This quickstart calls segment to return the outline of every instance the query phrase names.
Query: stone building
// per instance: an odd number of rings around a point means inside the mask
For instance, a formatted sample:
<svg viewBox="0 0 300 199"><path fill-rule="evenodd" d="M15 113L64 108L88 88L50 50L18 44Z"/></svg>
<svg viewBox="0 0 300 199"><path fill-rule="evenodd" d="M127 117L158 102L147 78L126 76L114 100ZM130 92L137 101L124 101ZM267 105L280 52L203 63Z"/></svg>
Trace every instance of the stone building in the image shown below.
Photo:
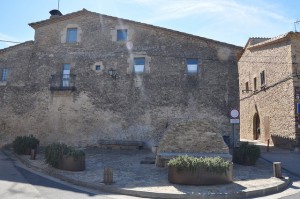
<svg viewBox="0 0 300 199"><path fill-rule="evenodd" d="M156 145L168 127L178 123L193 121L205 121L217 128L220 135L230 134L231 128L227 114L231 107L239 107L238 92L238 74L236 56L243 48L229 44L160 27L91 12L84 9L73 13L62 15L58 10L52 10L50 19L28 24L35 30L35 39L15 46L0 50L0 69L3 73L0 88L0 139L1 145L9 143L18 135L24 135L33 134L40 139L42 145L57 141L79 146L96 145L102 140L142 141L148 147ZM201 132L192 131L195 138L201 136ZM197 139L189 139L190 143L197 142ZM172 144L172 140L164 144Z"/></svg>
<svg viewBox="0 0 300 199"><path fill-rule="evenodd" d="M300 131L298 126L296 105L299 101L300 95L300 70L299 66L300 60L300 33L290 32L274 38L250 38L238 62L240 94L240 117L241 123L240 128L241 138L255 140L259 140L265 142L268 140L278 146L292 149L299 144Z"/></svg>

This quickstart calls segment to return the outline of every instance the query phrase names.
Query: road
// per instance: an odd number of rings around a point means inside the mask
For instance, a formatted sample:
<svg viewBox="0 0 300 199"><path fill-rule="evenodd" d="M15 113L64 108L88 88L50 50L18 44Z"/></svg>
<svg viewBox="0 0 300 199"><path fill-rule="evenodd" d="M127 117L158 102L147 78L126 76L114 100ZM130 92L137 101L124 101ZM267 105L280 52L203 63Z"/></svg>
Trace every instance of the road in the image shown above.
<svg viewBox="0 0 300 199"><path fill-rule="evenodd" d="M93 190L86 189L71 185L56 179L28 170L17 164L12 160L6 156L0 151L0 198L3 199L55 199L59 198L64 199L125 199L137 199L137 197L126 196L122 195L118 195L100 192Z"/></svg>
<svg viewBox="0 0 300 199"><path fill-rule="evenodd" d="M133 199L138 199L138 197L134 197L130 196L122 195L111 194L83 188L66 183L54 178L36 172L24 167L21 163L15 162L0 151L0 199L55 199L59 198L64 199ZM261 199L300 199L300 193L299 191L300 187L300 177L294 177L293 179L294 183L286 190L280 193L258 198Z"/></svg>

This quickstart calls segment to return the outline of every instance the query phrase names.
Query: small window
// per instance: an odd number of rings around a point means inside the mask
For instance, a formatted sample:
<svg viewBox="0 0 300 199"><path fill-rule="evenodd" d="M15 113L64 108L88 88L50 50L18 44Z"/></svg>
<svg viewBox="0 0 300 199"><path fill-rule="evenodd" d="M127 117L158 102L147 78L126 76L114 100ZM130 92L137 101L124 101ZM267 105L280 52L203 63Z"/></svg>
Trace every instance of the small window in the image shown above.
<svg viewBox="0 0 300 199"><path fill-rule="evenodd" d="M77 28L68 28L67 31L67 41L65 42L70 43L76 43L77 41Z"/></svg>
<svg viewBox="0 0 300 199"><path fill-rule="evenodd" d="M245 84L245 89L247 93L249 90L249 85L247 81Z"/></svg>
<svg viewBox="0 0 300 199"><path fill-rule="evenodd" d="M261 82L261 86L264 86L265 84L265 71L262 71L260 74Z"/></svg>
<svg viewBox="0 0 300 199"><path fill-rule="evenodd" d="M127 36L127 29L120 29L118 30L117 31L117 41L126 41L128 37Z"/></svg>
<svg viewBox="0 0 300 199"><path fill-rule="evenodd" d="M101 70L101 66L100 65L96 65L95 68L96 71L100 71Z"/></svg>
<svg viewBox="0 0 300 199"><path fill-rule="evenodd" d="M145 69L145 59L144 57L142 58L134 58L134 73L144 73Z"/></svg>
<svg viewBox="0 0 300 199"><path fill-rule="evenodd" d="M254 86L253 87L255 92L257 89L257 80L256 76L253 80L253 84Z"/></svg>
<svg viewBox="0 0 300 199"><path fill-rule="evenodd" d="M188 74L194 74L198 73L198 59L187 59L187 69L186 69Z"/></svg>
<svg viewBox="0 0 300 199"><path fill-rule="evenodd" d="M1 81L7 81L7 69L5 68L3 69L2 70L2 76Z"/></svg>

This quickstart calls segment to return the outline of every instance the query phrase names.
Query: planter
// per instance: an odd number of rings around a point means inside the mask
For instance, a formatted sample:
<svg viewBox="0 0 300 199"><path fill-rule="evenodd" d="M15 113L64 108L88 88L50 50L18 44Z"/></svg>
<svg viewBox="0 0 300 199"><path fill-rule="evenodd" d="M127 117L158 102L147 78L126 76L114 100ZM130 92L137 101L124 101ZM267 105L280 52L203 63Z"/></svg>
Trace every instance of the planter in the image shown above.
<svg viewBox="0 0 300 199"><path fill-rule="evenodd" d="M239 164L247 166L252 166L256 164L257 159L255 158L253 158L249 156L240 154L238 151L239 150L238 148L234 148L233 151L233 162Z"/></svg>
<svg viewBox="0 0 300 199"><path fill-rule="evenodd" d="M191 185L209 185L224 184L231 183L233 178L232 173L233 167L231 163L229 167L224 173L218 173L207 171L206 168L198 168L194 171L193 171L186 169L178 170L177 168L169 166L168 169L168 179L170 183L178 184Z"/></svg>
<svg viewBox="0 0 300 199"><path fill-rule="evenodd" d="M68 156L64 155L58 163L57 168L62 170L75 171L81 171L85 170L85 155L83 156L81 156L76 159L74 157L70 156Z"/></svg>

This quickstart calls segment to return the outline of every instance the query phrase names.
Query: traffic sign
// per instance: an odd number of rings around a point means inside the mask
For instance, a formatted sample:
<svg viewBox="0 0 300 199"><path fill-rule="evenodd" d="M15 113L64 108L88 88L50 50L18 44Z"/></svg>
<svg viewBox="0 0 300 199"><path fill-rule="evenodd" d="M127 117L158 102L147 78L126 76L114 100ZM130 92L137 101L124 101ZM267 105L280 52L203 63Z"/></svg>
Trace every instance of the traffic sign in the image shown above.
<svg viewBox="0 0 300 199"><path fill-rule="evenodd" d="M233 118L238 118L239 116L239 111L236 109L232 109L230 112L230 116Z"/></svg>

